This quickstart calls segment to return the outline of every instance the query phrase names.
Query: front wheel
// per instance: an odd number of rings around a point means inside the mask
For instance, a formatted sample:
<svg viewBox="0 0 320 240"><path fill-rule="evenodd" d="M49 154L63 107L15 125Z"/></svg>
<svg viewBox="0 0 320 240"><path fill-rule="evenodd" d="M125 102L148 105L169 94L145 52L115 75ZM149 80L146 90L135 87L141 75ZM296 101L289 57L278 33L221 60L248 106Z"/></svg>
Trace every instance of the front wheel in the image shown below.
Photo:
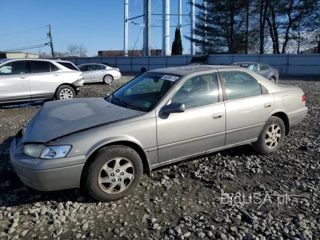
<svg viewBox="0 0 320 240"><path fill-rule="evenodd" d="M106 202L118 200L129 195L137 187L141 180L143 173L143 165L139 154L131 148L119 145L104 147L98 151L93 161L89 167L87 174L85 177L85 186L92 197L100 201Z"/></svg>
<svg viewBox="0 0 320 240"><path fill-rule="evenodd" d="M56 99L61 100L71 99L75 97L76 94L74 89L70 86L66 85L63 85L59 87L56 92L55 97Z"/></svg>
<svg viewBox="0 0 320 240"><path fill-rule="evenodd" d="M107 76L104 76L103 80L105 84L108 84L109 85L113 82L114 78L110 75L105 75Z"/></svg>
<svg viewBox="0 0 320 240"><path fill-rule="evenodd" d="M253 148L259 153L267 155L267 154L271 154L277 151L283 143L285 134L285 126L282 120L279 118L275 116L271 116L266 123L259 136L257 141L253 144Z"/></svg>

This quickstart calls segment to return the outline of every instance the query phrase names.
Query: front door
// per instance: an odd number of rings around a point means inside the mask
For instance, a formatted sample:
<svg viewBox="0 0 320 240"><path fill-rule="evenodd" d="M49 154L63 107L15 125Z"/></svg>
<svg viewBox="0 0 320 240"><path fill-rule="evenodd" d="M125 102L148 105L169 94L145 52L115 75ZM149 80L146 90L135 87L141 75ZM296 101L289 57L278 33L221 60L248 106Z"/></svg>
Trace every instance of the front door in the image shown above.
<svg viewBox="0 0 320 240"><path fill-rule="evenodd" d="M23 59L18 61L13 61L6 64L0 67L0 102L3 102L17 100L19 101L30 100L31 96L30 95L30 87L29 72L27 64Z"/></svg>
<svg viewBox="0 0 320 240"><path fill-rule="evenodd" d="M250 75L246 72L227 70L220 73L225 90L226 125L226 146L242 143L254 139L258 137L266 121L269 117L274 108L274 99L272 95L267 93L265 95L262 91L261 85Z"/></svg>
<svg viewBox="0 0 320 240"><path fill-rule="evenodd" d="M167 104L174 103L184 103L186 109L184 112L178 113L162 114L160 109L157 118L157 130L158 152L160 165L186 158L202 154L212 149L218 148L224 146L225 136L225 109L224 104L221 100L216 72L202 75L197 75L183 81L183 83L176 86L177 90L170 98Z"/></svg>

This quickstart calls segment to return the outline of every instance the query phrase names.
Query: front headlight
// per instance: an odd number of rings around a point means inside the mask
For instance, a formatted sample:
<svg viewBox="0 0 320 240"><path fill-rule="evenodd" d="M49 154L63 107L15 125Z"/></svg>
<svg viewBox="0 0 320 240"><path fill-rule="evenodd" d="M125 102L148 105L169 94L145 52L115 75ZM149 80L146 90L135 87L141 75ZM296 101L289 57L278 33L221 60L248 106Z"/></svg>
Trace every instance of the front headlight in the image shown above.
<svg viewBox="0 0 320 240"><path fill-rule="evenodd" d="M47 159L58 158L64 158L69 152L71 148L71 146L46 146L43 150L40 157L43 158Z"/></svg>
<svg viewBox="0 0 320 240"><path fill-rule="evenodd" d="M23 153L25 154L32 157L39 158L40 155L42 151L45 146L44 145L34 144L26 144L25 146L24 144Z"/></svg>
<svg viewBox="0 0 320 240"><path fill-rule="evenodd" d="M26 144L24 147L23 151L26 155L37 158L50 159L64 158L68 154L71 149L71 146L68 145L64 146L47 146L40 144Z"/></svg>

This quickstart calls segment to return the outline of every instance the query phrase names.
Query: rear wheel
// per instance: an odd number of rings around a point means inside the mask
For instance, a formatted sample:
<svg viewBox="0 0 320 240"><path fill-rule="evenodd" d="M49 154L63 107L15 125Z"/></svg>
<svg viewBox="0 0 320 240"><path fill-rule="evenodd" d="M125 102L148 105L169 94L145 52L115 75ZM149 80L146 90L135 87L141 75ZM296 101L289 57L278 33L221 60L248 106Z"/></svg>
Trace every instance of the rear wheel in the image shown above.
<svg viewBox="0 0 320 240"><path fill-rule="evenodd" d="M71 99L75 97L76 94L74 89L70 86L66 85L63 85L59 87L56 92L55 97L56 99L61 100Z"/></svg>
<svg viewBox="0 0 320 240"><path fill-rule="evenodd" d="M94 160L88 169L87 176L85 176L85 184L86 188L92 197L100 201L114 201L129 195L137 187L141 180L143 173L143 165L140 157L138 153L129 147L118 145L114 145L99 150Z"/></svg>
<svg viewBox="0 0 320 240"><path fill-rule="evenodd" d="M259 136L257 141L253 144L253 148L258 152L262 154L271 154L277 151L283 143L285 134L285 126L283 122L280 118L273 116L269 118Z"/></svg>
<svg viewBox="0 0 320 240"><path fill-rule="evenodd" d="M276 78L275 77L271 77L270 80L271 82L276 83Z"/></svg>
<svg viewBox="0 0 320 240"><path fill-rule="evenodd" d="M113 82L114 78L110 75L106 75L106 77L105 75L103 79L104 83L105 83L109 85Z"/></svg>

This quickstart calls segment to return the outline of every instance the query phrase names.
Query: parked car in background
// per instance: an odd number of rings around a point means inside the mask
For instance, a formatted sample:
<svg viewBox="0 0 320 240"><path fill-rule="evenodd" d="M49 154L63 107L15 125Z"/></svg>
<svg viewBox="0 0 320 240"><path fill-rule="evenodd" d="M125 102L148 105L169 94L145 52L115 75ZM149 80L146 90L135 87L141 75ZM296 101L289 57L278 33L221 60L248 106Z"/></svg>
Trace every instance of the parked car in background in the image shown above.
<svg viewBox="0 0 320 240"><path fill-rule="evenodd" d="M291 127L302 121L307 116L306 97L300 87L277 85L247 69L228 66L203 66L177 67L154 70L141 74L105 98L80 98L63 102L59 101L45 103L38 113L28 124L25 129L20 130L12 142L10 150L10 157L14 170L25 184L38 190L49 191L84 186L93 197L101 201L110 201L119 199L128 195L138 186L144 172L189 158L245 144L252 143L256 151L262 154L271 154L276 152L282 144Z"/></svg>
<svg viewBox="0 0 320 240"><path fill-rule="evenodd" d="M82 73L78 70L72 70L62 65L63 64L70 64L74 66L71 62L59 60L33 59L0 59L0 104L23 102L38 100L42 100L55 98L59 100L74 98L79 91L81 86L83 86L83 78Z"/></svg>
<svg viewBox="0 0 320 240"><path fill-rule="evenodd" d="M192 62L194 63L190 63L186 66L193 66L206 65L206 63L200 62Z"/></svg>
<svg viewBox="0 0 320 240"><path fill-rule="evenodd" d="M235 62L237 63L233 63L232 66L247 68L266 78L275 83L277 83L279 80L279 75L278 70L273 68L267 64L258 62Z"/></svg>
<svg viewBox="0 0 320 240"><path fill-rule="evenodd" d="M111 67L107 65L96 63L87 63L83 64L79 64L78 67L83 73L85 83L99 82L103 82L107 84L111 84L113 81L121 78L121 73L119 68Z"/></svg>

